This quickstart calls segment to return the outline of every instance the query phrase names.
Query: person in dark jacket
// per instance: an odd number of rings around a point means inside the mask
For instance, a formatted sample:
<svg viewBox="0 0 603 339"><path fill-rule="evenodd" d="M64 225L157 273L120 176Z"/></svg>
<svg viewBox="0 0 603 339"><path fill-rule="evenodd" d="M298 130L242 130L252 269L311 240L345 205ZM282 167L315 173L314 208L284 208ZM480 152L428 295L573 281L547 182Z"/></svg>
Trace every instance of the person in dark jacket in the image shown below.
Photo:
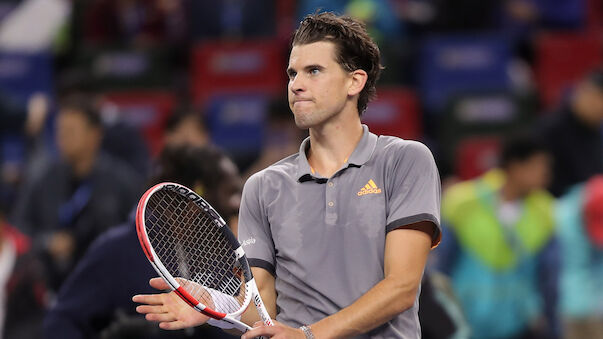
<svg viewBox="0 0 603 339"><path fill-rule="evenodd" d="M49 339L104 338L187 338L191 337L204 338L229 338L229 336L218 329L209 326L182 331L170 332L160 330L157 325L147 322L144 317L135 312L136 305L131 300L131 296L138 293L149 293L154 290L148 285L149 279L158 276L147 260L140 246L135 229L134 212L129 222L111 229L101 235L94 243L61 288L55 304L51 307L44 320L44 338ZM217 149L209 147L200 148L186 145L166 148L160 155L154 177L150 182L149 187L156 183L168 181L176 182L191 188L203 196L225 219L234 222L238 212L242 183L234 163Z"/></svg>
<svg viewBox="0 0 603 339"><path fill-rule="evenodd" d="M603 121L603 66L592 72L578 84L569 100L557 113L545 118L539 127L543 137L546 141L553 159L553 175L549 190L557 197L563 195L569 187L587 180L594 175L603 173L603 135L601 125Z"/></svg>
<svg viewBox="0 0 603 339"><path fill-rule="evenodd" d="M73 95L62 100L56 122L56 139L60 158L52 162L34 178L24 184L18 201L13 212L14 225L32 238L34 250L43 253L45 264L48 269L50 287L56 291L87 248L98 235L110 227L126 221L130 208L141 191L143 177L133 172L131 168L124 163L100 151L103 132L100 116L87 96Z"/></svg>

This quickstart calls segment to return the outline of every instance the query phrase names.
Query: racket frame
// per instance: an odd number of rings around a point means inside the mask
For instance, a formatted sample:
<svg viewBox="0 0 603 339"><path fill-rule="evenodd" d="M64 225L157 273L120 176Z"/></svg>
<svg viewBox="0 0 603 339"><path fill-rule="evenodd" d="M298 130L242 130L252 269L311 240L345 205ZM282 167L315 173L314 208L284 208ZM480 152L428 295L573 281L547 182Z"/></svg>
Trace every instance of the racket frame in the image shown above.
<svg viewBox="0 0 603 339"><path fill-rule="evenodd" d="M252 299L263 322L267 325L273 326L273 322L264 305L244 252L240 244L223 219L213 208L213 207L195 192L180 184L169 182L164 182L155 185L145 192L138 203L136 214L136 228L139 241L145 255L155 270L178 296L190 306L199 312L211 318L228 322L240 331L245 332L252 328L237 319L248 307ZM160 261L149 241L145 223L145 213L147 204L151 196L156 192L165 189L170 190L191 200L200 208L211 215L215 224L225 236L235 250L236 256L244 272L246 293L242 306L238 311L231 313L218 312L208 307L199 301L184 289Z"/></svg>

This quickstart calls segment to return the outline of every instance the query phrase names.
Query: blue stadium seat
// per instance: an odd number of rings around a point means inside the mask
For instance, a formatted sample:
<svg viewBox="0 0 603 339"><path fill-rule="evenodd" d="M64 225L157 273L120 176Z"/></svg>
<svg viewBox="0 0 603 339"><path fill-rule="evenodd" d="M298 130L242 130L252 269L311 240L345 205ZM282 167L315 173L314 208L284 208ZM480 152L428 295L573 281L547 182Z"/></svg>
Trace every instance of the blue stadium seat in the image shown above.
<svg viewBox="0 0 603 339"><path fill-rule="evenodd" d="M535 2L538 9L542 25L547 28L555 28L559 29L563 28L568 29L575 29L582 28L586 22L586 16L587 0L536 0Z"/></svg>
<svg viewBox="0 0 603 339"><path fill-rule="evenodd" d="M507 68L512 56L509 44L505 38L492 34L472 35L441 35L428 37L424 42L420 50L419 85L424 106L429 114L439 114L453 95L463 92L481 90L487 91L504 90L510 88L510 79L507 73Z"/></svg>
<svg viewBox="0 0 603 339"><path fill-rule="evenodd" d="M267 117L268 107L270 100L270 96L266 94L262 94L238 93L234 92L232 93L218 94L210 98L207 102L205 111L207 116L207 120L213 142L220 147L226 150L235 160L239 166L244 167L250 161L255 158L260 151L262 146L265 128L264 123Z"/></svg>
<svg viewBox="0 0 603 339"><path fill-rule="evenodd" d="M53 77L52 70L52 60L49 53L37 53L33 54L12 52L0 52L0 92L24 104L31 94L38 92L44 93L48 95L52 94Z"/></svg>

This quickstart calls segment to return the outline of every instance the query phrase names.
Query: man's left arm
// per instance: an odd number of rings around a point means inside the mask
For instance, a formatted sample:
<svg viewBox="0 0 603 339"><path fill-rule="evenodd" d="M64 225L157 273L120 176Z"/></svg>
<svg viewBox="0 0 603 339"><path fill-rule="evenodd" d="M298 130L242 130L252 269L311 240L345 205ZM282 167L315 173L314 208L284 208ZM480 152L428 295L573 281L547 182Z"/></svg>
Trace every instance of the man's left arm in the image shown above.
<svg viewBox="0 0 603 339"><path fill-rule="evenodd" d="M345 338L365 333L387 322L397 315L412 307L415 301L425 265L432 243L433 223L428 221L423 221L388 232L386 239L384 261L384 279L377 284L349 306L332 315L308 326L317 339L328 338ZM260 326L246 333L242 338L251 338L262 335L274 338L306 338L302 331L277 323L275 327Z"/></svg>

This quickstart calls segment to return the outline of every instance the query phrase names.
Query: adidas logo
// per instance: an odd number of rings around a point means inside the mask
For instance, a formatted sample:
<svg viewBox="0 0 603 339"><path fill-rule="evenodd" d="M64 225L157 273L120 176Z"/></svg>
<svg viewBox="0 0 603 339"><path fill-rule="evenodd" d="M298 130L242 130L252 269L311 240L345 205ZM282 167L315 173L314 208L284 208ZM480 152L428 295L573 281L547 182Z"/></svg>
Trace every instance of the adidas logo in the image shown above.
<svg viewBox="0 0 603 339"><path fill-rule="evenodd" d="M357 194L358 196L362 196L368 194L378 194L382 192L383 191L379 188L378 188L374 181L371 178L365 186L361 188L359 192Z"/></svg>

